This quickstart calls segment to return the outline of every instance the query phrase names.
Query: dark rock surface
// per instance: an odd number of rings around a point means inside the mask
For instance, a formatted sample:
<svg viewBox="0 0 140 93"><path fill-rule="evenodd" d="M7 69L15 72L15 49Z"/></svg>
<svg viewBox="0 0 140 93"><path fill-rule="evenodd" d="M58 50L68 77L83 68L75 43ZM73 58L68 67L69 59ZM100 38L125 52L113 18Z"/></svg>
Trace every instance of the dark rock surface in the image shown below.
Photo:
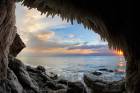
<svg viewBox="0 0 140 93"><path fill-rule="evenodd" d="M124 93L125 91L125 81L124 77L122 77L118 75L116 75L116 73L114 71L106 69L99 69L99 70L92 73L88 73L84 75L84 81L89 88L91 89L92 93Z"/></svg>
<svg viewBox="0 0 140 93"><path fill-rule="evenodd" d="M8 79L7 80L3 80L3 82L1 79L0 84L0 93L25 93L23 90L23 88L21 84L19 82L16 76L13 71L9 68L8 69L8 78L7 76Z"/></svg>
<svg viewBox="0 0 140 93"><path fill-rule="evenodd" d="M68 89L67 93L86 93L86 89L85 89L83 84L80 82L70 82L66 80L58 80L58 83L60 83L68 86L69 89Z"/></svg>
<svg viewBox="0 0 140 93"><path fill-rule="evenodd" d="M8 74L8 79L6 80L0 81L0 93L88 93L84 90L86 90L84 86L81 82L71 82L66 80L62 80L58 79L58 78L56 74L52 73L50 75L46 74L46 72L45 68L41 66L35 67L28 66L24 65L21 61L17 59L12 56L9 56L9 62L8 71L7 76Z"/></svg>
<svg viewBox="0 0 140 93"><path fill-rule="evenodd" d="M19 35L16 33L16 35L11 46L10 47L10 52L9 50L10 53L8 54L15 56L16 57L19 53L19 51L20 53L22 49L25 48L25 44L24 43L21 39Z"/></svg>
<svg viewBox="0 0 140 93"><path fill-rule="evenodd" d="M111 70L105 68L101 68L103 69L99 69L99 71L104 71L109 72L113 72L115 71Z"/></svg>

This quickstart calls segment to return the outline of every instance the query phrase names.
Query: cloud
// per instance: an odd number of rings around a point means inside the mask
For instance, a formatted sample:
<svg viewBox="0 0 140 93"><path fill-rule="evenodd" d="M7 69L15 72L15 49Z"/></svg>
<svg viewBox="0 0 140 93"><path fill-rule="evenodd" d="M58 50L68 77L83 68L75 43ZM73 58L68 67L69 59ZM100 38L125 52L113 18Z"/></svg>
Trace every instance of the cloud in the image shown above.
<svg viewBox="0 0 140 93"><path fill-rule="evenodd" d="M40 37L38 37L35 35L30 36L30 37L29 41L30 40L27 45L28 45L30 46L25 49L24 50L24 54L28 55L41 56L55 56L55 55L59 56L63 55L61 56L68 55L112 55L112 54L111 50L109 50L107 45L87 45L87 43L81 44L82 45L74 44L69 44L61 43L56 41L50 40L53 38L49 39L48 38L48 34L43 36L42 37L42 33ZM45 39L46 37L48 41L46 43L46 39ZM49 33L50 36L53 33Z"/></svg>
<svg viewBox="0 0 140 93"><path fill-rule="evenodd" d="M88 43L86 43L82 45L81 44L69 47L67 48L70 50L74 50L76 49L79 50L77 49L82 50L88 50L86 49L91 50L97 51L94 53L88 54L91 55L115 55L115 54L112 49L111 51L108 47L108 45L88 45Z"/></svg>
<svg viewBox="0 0 140 93"><path fill-rule="evenodd" d="M37 37L39 40L46 41L53 37L55 34L54 32L45 32L37 34Z"/></svg>
<svg viewBox="0 0 140 93"><path fill-rule="evenodd" d="M18 28L18 33L22 36L20 37L24 39L23 40L26 44L28 41L30 40L28 40L31 34L34 34L39 32L40 31L49 32L47 31L52 31L52 29L66 28L71 24L69 23L68 23L64 20L63 22L62 19L60 17L56 16L54 18L50 17L52 16L46 17L46 15L40 15L42 14L35 9L31 9L30 11L27 7L20 6L22 5L20 4L15 5L17 6L16 11L16 22L17 20L16 24Z"/></svg>
<svg viewBox="0 0 140 93"><path fill-rule="evenodd" d="M77 36L74 34L69 34L68 36L69 38L73 38Z"/></svg>
<svg viewBox="0 0 140 93"><path fill-rule="evenodd" d="M37 47L33 47L35 48L27 48L24 50L24 54L22 55L26 55L29 56L27 55L32 56L68 56L72 55L73 56L80 56L82 55L87 56L85 55L89 56L87 55L93 56L91 55L96 56L104 56L117 55L112 52L111 51L113 50L105 49L107 48L99 50L95 49L96 50L92 49L70 49L58 47L54 48L55 47L51 48Z"/></svg>
<svg viewBox="0 0 140 93"><path fill-rule="evenodd" d="M36 47L41 48L39 47L44 48L56 48L61 47L62 48L66 47L71 46L71 44L67 44L61 43L56 40L54 40L54 32L49 32L45 34L41 33L43 32L38 32L38 34L30 34L30 37L28 38L29 40L26 45L27 45L27 48L38 48Z"/></svg>
<svg viewBox="0 0 140 93"><path fill-rule="evenodd" d="M41 19L45 18L45 16L43 15L41 16L39 12L36 10L35 9L29 10L28 9L24 7L19 5L18 3L17 6L16 10L17 20L17 26L18 26L20 31L33 32L37 32L35 31L41 30L46 28L46 24L42 22L41 23ZM24 15L19 15L22 14Z"/></svg>
<svg viewBox="0 0 140 93"><path fill-rule="evenodd" d="M54 55L52 56L57 55L76 55L74 54L80 55L84 55L97 53L97 51L95 51L88 49L81 49L83 50L79 49L76 49L70 50L63 48L41 48L37 47L39 48L27 48L23 51L26 53L31 54L35 56L36 54L37 56L42 55L40 56L45 55L45 56L48 55Z"/></svg>
<svg viewBox="0 0 140 93"><path fill-rule="evenodd" d="M81 46L81 44L71 47L68 48L71 49L97 49L95 50L102 49L108 49L108 46L106 45L88 45L87 46L88 42L83 43Z"/></svg>
<svg viewBox="0 0 140 93"><path fill-rule="evenodd" d="M70 43L64 43L65 40L61 42L59 40L57 41L55 37L55 33L50 31L51 32L40 32L42 31L39 32L35 34L30 34L30 35L29 39L28 37L27 48L24 49L21 55L27 55L42 56L46 56L53 55L51 56L58 55L76 55L74 54L81 55L87 55L96 53L99 52L93 49L95 48L83 48L86 46L87 42L82 44L85 44L83 45L76 44L72 43L74 44Z"/></svg>

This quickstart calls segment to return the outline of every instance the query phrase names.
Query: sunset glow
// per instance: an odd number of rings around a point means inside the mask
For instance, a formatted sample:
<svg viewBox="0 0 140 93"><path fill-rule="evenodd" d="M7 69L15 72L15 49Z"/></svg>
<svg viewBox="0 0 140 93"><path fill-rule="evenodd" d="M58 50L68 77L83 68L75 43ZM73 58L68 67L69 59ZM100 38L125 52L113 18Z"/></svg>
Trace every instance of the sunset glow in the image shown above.
<svg viewBox="0 0 140 93"><path fill-rule="evenodd" d="M97 53L97 51L95 51L88 49L72 49L72 50L61 48L27 48L23 51L26 52L38 53L38 51L41 53L54 54L86 54Z"/></svg>
<svg viewBox="0 0 140 93"><path fill-rule="evenodd" d="M114 53L119 56L123 56L123 51L121 50L115 50Z"/></svg>

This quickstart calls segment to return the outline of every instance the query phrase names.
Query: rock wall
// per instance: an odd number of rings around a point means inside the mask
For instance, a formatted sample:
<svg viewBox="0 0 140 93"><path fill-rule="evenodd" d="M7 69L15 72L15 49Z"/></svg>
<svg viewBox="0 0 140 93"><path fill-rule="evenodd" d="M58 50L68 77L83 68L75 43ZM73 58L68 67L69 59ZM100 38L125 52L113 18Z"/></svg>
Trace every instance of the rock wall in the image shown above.
<svg viewBox="0 0 140 93"><path fill-rule="evenodd" d="M135 57L137 56L135 55L137 51L138 52L139 52L137 48L140 48L138 47L134 49L137 49L133 52L130 52L135 54L131 54L131 57L127 57L128 62L127 63L127 70L126 68L127 73L126 78L126 88L128 93L140 93L139 91L140 87L140 59Z"/></svg>
<svg viewBox="0 0 140 93"><path fill-rule="evenodd" d="M15 19L15 0L0 0L0 80L6 79L7 77L8 61L8 57L10 45L11 45L14 39L16 34Z"/></svg>

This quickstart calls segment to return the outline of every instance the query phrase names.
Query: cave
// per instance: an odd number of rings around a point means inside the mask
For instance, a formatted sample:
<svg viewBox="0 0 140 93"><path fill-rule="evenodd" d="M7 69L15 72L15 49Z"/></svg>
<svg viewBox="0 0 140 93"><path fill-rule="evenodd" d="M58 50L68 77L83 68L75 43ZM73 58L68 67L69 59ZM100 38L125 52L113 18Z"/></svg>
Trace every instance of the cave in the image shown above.
<svg viewBox="0 0 140 93"><path fill-rule="evenodd" d="M15 25L15 7L16 9L15 3L18 2L22 2L23 5L28 7L29 9L34 8L35 8L43 14L49 15L53 16L57 14L58 15L63 19L65 19L71 22L72 24L75 19L79 24L83 24L86 27L93 30L101 36L102 40L107 40L110 48L123 50L126 61L127 59L127 64L126 73L127 71L126 80L126 89L128 93L139 93L140 84L139 63L139 59L140 51L138 41L138 32L132 28L133 24L132 15L132 4L129 0L125 1L117 0L119 1L114 1L110 0L106 1L98 0L67 0L54 0L56 1L48 0L1 0L0 3L0 56L0 80L2 81L6 79L7 79L8 60L8 55L10 54L14 56L16 56L25 46L19 36L16 32L17 28Z"/></svg>

